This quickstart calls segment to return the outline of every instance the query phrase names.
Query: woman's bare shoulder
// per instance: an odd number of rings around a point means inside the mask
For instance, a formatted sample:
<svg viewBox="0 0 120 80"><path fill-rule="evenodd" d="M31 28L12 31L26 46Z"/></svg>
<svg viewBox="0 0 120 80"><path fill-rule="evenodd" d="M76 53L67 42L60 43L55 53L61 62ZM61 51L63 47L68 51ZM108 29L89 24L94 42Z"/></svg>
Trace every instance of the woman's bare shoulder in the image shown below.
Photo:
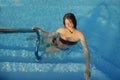
<svg viewBox="0 0 120 80"><path fill-rule="evenodd" d="M84 33L78 30L76 30L76 33L80 35L84 35L82 34Z"/></svg>
<svg viewBox="0 0 120 80"><path fill-rule="evenodd" d="M79 39L83 41L84 41L85 38L84 33L78 30L76 30L76 33L78 37L79 35Z"/></svg>

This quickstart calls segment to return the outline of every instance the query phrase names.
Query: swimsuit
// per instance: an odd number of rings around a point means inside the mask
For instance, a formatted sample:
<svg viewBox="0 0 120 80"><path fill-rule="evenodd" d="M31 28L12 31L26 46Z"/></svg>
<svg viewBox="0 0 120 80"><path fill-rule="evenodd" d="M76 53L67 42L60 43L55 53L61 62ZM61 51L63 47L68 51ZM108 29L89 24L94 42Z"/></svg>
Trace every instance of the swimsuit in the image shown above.
<svg viewBox="0 0 120 80"><path fill-rule="evenodd" d="M65 40L60 37L59 36L59 40L62 44L70 46L76 44L77 42L76 40L76 42ZM67 48L60 47L58 46L59 44L57 42L57 38L53 38L52 43L53 41L53 43L56 47L57 48L62 50Z"/></svg>
<svg viewBox="0 0 120 80"><path fill-rule="evenodd" d="M65 40L60 37L59 36L59 40L64 44L69 45L73 45L77 43L77 40L76 42Z"/></svg>

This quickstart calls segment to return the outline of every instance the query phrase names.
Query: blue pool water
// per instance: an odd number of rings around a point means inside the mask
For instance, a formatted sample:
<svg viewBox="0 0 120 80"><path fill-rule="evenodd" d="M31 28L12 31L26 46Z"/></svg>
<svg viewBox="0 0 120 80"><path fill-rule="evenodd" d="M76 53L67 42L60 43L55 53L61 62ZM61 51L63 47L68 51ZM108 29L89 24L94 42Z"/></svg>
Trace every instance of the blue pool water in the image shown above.
<svg viewBox="0 0 120 80"><path fill-rule="evenodd" d="M77 28L84 33L86 37L89 50L91 59L91 80L120 80L120 75L119 77L120 69L120 58L119 60L120 52L120 41L119 43L120 38L119 33L120 35L120 12L119 8L120 2L119 0L58 0L60 1L54 0L0 0L0 28L3 27L18 29L22 28L23 29L30 29L34 26L38 26L45 30L49 32L54 31L64 25L62 20L65 13L71 12L75 14L78 23ZM55 80L83 80L84 78L83 76L85 68L85 57L82 50L80 42L67 51L63 51L58 53L50 54L45 54L42 59L41 63L36 63L34 60L35 56L34 55L34 49L36 40L28 41L26 39L27 37L33 35L37 35L34 33L15 33L11 34L0 34L0 80ZM39 54L44 50L40 49Z"/></svg>

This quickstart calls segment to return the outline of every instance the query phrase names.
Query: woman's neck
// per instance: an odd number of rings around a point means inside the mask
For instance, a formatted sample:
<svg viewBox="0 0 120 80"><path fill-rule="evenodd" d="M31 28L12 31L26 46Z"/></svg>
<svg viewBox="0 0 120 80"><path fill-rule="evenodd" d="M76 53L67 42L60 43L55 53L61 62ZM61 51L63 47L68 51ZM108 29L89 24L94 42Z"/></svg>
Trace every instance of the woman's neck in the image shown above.
<svg viewBox="0 0 120 80"><path fill-rule="evenodd" d="M71 33L73 33L75 29L73 28L67 28L67 30Z"/></svg>

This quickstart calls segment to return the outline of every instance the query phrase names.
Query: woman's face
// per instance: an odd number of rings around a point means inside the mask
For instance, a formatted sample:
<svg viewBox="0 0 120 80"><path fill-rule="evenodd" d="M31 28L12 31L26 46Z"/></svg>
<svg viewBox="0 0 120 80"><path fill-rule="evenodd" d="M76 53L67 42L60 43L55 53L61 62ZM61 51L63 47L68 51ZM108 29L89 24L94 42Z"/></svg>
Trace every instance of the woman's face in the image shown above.
<svg viewBox="0 0 120 80"><path fill-rule="evenodd" d="M74 28L74 27L73 23L71 19L65 19L65 27L69 29L70 28Z"/></svg>

